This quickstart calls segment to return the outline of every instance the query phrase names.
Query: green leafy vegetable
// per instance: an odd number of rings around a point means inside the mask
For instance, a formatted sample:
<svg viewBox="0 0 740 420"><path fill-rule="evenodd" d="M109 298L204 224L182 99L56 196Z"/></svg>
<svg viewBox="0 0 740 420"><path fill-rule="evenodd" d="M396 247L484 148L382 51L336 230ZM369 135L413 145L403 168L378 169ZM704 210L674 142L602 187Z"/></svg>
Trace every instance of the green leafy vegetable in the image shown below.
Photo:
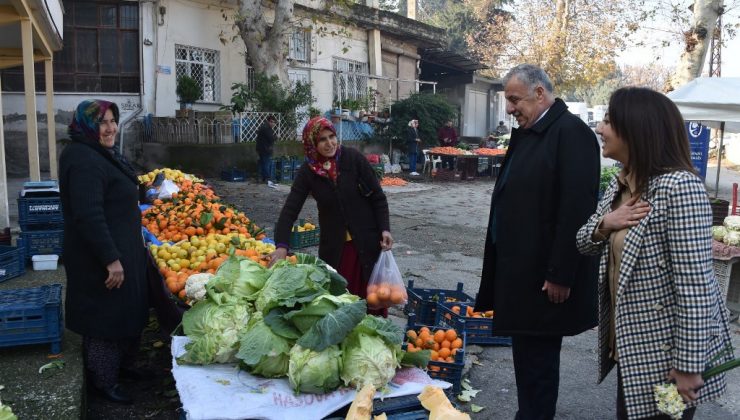
<svg viewBox="0 0 740 420"><path fill-rule="evenodd" d="M358 301L359 297L346 293L340 296L336 296L329 294L325 294L318 297L308 304L304 304L302 308L290 312L285 315L286 320L290 321L294 325L303 333L307 332L312 326L327 314L342 306Z"/></svg>
<svg viewBox="0 0 740 420"><path fill-rule="evenodd" d="M177 362L195 364L226 363L234 362L234 356L237 350L241 332L249 319L249 313L246 305L230 304L219 305L208 300L198 302L184 314L182 324L184 333L192 340L185 347L187 352L179 358Z"/></svg>
<svg viewBox="0 0 740 420"><path fill-rule="evenodd" d="M350 304L342 306L326 315L312 326L309 331L300 338L297 343L302 346L313 350L320 351L331 345L340 343L357 325L365 316L367 309L366 304L364 300L359 300Z"/></svg>
<svg viewBox="0 0 740 420"><path fill-rule="evenodd" d="M408 367L418 367L423 369L427 367L431 357L431 350L422 350L415 352L403 352L401 361L400 362L401 366Z"/></svg>
<svg viewBox="0 0 740 420"><path fill-rule="evenodd" d="M241 340L240 347L236 357L242 360L247 367L247 370L254 374L266 377L281 377L287 375L288 371L289 357L289 353L293 343L286 339L274 333L265 323L263 319L253 320L252 324L244 335Z"/></svg>
<svg viewBox="0 0 740 420"><path fill-rule="evenodd" d="M329 392L339 387L341 381L339 376L342 368L341 364L342 358L342 353L338 346L334 345L328 347L321 351L316 351L302 347L297 344L290 350L290 356L288 376L290 382L293 388L296 392L321 394Z"/></svg>
<svg viewBox="0 0 740 420"><path fill-rule="evenodd" d="M285 319L285 314L287 310L284 308L274 308L264 317L264 321L274 333L290 340L295 340L301 337L302 333L292 324Z"/></svg>

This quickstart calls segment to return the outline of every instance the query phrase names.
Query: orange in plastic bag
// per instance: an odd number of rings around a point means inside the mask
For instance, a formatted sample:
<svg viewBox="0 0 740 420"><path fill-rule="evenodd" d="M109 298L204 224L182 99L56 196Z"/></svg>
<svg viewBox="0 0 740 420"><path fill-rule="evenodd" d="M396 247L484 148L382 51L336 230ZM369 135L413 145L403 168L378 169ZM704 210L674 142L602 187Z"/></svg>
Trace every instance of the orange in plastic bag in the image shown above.
<svg viewBox="0 0 740 420"><path fill-rule="evenodd" d="M382 251L373 269L367 288L367 305L369 309L384 309L396 305L405 305L408 298L406 289L400 272L391 251Z"/></svg>

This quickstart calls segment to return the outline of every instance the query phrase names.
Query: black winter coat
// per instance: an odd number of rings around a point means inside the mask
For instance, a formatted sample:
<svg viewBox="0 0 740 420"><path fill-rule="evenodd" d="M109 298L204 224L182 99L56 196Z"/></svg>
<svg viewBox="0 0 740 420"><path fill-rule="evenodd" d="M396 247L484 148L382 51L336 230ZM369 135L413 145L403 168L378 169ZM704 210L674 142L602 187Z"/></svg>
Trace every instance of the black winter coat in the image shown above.
<svg viewBox="0 0 740 420"><path fill-rule="evenodd" d="M320 230L319 257L333 267L338 268L346 238L346 233L348 229L358 252L362 269L363 281L367 281L380 253L380 244L382 231L390 231L389 214L387 199L367 159L357 150L342 146L338 166L337 184L335 185L327 178L315 174L306 162L301 166L278 219L275 237L276 243L289 244L291 228L298 216L308 195L311 194L317 202Z"/></svg>
<svg viewBox="0 0 740 420"><path fill-rule="evenodd" d="M597 203L600 168L598 144L594 134L588 126L568 111L566 104L558 98L542 119L529 129L514 129L501 173L508 171L508 178L497 181L493 191L480 288L475 310L495 310L494 333L500 335L545 335L558 336L578 334L596 325L597 311L597 261L592 257L581 256L576 247L576 233L594 211ZM562 304L551 303L542 288L545 280L570 287L570 297ZM494 228L497 242L492 244L491 233Z"/></svg>
<svg viewBox="0 0 740 420"><path fill-rule="evenodd" d="M417 138L420 138L418 128L410 127L410 125L407 129L407 145L408 153L418 153L418 148L419 142L416 141Z"/></svg>
<svg viewBox="0 0 740 420"><path fill-rule="evenodd" d="M138 206L139 191L137 183L107 151L74 141L65 147L61 155L59 168L61 201L63 206L64 226L63 258L67 277L66 307L66 324L69 329L85 336L110 339L131 338L139 336L148 319L148 296L146 276L147 257L141 234L141 216ZM108 276L107 264L119 259L124 269L124 282L120 288L108 290L103 284Z"/></svg>
<svg viewBox="0 0 740 420"><path fill-rule="evenodd" d="M258 130L256 142L256 150L259 156L271 156L273 153L274 144L276 140L276 136L273 128L269 124L267 121L260 126Z"/></svg>

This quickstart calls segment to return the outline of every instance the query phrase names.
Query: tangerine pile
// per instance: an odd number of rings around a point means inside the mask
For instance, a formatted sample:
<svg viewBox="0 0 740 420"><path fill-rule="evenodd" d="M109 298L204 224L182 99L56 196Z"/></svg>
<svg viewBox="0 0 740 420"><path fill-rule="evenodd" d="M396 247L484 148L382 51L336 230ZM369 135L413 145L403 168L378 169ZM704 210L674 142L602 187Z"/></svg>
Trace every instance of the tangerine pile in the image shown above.
<svg viewBox="0 0 740 420"><path fill-rule="evenodd" d="M431 350L431 354L430 361L454 363L457 351L463 347L463 341L455 329L438 329L432 332L429 327L423 326L417 331L413 329L409 329L406 333L407 343L407 352L414 352L424 350Z"/></svg>
<svg viewBox="0 0 740 420"><path fill-rule="evenodd" d="M466 306L465 314L461 316L479 318L493 318L495 312L492 310L481 312L475 312L472 306ZM458 315L461 315L461 310L460 306L456 305L451 307L451 311Z"/></svg>
<svg viewBox="0 0 740 420"><path fill-rule="evenodd" d="M401 305L406 303L408 298L406 289L403 284L399 284L384 282L369 284L367 288L367 295L366 299L368 308L373 309L381 309L388 308L395 305Z"/></svg>

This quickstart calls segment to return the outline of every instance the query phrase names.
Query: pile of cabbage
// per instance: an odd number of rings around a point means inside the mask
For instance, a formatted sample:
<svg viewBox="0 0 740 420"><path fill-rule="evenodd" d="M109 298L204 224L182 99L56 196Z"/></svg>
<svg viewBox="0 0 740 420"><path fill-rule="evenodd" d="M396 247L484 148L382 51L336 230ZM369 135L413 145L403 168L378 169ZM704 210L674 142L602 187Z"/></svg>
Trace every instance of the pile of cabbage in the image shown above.
<svg viewBox="0 0 740 420"><path fill-rule="evenodd" d="M345 279L319 259L308 255L299 254L296 265L282 260L268 270L250 259L232 255L204 285L206 296L184 314L182 324L183 332L190 338L185 354L176 360L181 364L239 363L240 367L255 375L271 378L287 377L296 392L313 393L327 393L343 385L358 388L370 383L378 389L385 387L401 364L426 366L429 354L407 353L402 350L403 330L384 318L366 315L366 302L347 292Z"/></svg>
<svg viewBox="0 0 740 420"><path fill-rule="evenodd" d="M724 220L723 226L712 226L712 237L716 240L732 246L740 246L740 216L727 216Z"/></svg>

